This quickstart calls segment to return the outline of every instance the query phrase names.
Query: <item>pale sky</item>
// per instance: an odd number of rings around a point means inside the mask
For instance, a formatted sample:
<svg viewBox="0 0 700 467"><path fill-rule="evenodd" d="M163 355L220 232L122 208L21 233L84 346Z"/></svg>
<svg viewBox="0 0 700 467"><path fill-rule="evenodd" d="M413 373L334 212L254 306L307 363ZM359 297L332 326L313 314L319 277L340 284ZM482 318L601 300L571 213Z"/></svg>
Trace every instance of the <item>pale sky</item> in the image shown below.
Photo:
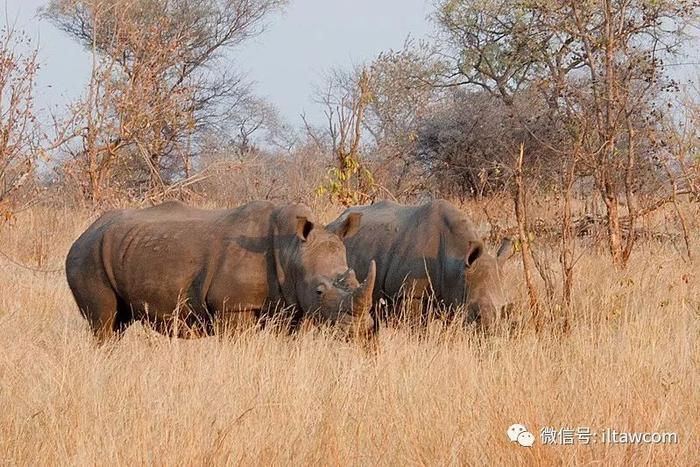
<svg viewBox="0 0 700 467"><path fill-rule="evenodd" d="M285 12L270 18L268 28L263 34L233 51L232 55L240 70L256 83L255 89L258 95L266 98L278 108L282 116L295 125L300 123L299 115L304 111L312 118L320 114L320 110L311 101L314 85L320 82L322 73L334 67L350 67L372 59L383 50L400 49L407 37L424 38L432 28L427 18L431 0L292 0ZM37 41L41 65L37 93L37 103L40 109L64 105L79 96L87 82L90 64L88 54L66 35L47 22L35 17L37 9L45 4L47 0L0 0L0 22L14 24Z"/></svg>
<svg viewBox="0 0 700 467"><path fill-rule="evenodd" d="M323 73L334 67L348 68L371 60L382 51L401 48L408 36L418 39L426 37L432 30L428 17L433 0L292 0L285 12L269 18L269 27L264 33L230 53L239 69L256 83L255 92L274 104L286 120L294 126L301 124L299 116L303 111L313 120L319 121L322 110L311 101L314 87L321 82ZM83 92L89 75L89 55L70 38L47 22L36 19L36 11L48 0L0 0L0 22L4 26L6 21L27 32L37 43L42 67L39 74L36 102L40 110L64 106ZM687 56L678 60L691 63L671 70L674 75L684 81L698 78L699 51L693 46Z"/></svg>

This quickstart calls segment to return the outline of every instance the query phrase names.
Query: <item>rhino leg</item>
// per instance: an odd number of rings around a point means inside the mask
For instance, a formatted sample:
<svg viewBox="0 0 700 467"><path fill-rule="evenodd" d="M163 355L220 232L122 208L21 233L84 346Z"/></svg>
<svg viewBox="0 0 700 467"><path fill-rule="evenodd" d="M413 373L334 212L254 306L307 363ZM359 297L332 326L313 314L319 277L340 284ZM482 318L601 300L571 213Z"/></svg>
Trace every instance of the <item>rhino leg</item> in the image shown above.
<svg viewBox="0 0 700 467"><path fill-rule="evenodd" d="M99 342L103 342L111 337L127 328L134 320L131 308L118 296L107 282L86 274L70 274L68 278L68 284L80 312L90 325L92 331Z"/></svg>
<svg viewBox="0 0 700 467"><path fill-rule="evenodd" d="M111 337L115 332L127 324L118 319L118 300L116 295L111 288L98 282L94 282L83 287L76 287L72 289L79 308L83 316L85 317L98 341L102 342Z"/></svg>

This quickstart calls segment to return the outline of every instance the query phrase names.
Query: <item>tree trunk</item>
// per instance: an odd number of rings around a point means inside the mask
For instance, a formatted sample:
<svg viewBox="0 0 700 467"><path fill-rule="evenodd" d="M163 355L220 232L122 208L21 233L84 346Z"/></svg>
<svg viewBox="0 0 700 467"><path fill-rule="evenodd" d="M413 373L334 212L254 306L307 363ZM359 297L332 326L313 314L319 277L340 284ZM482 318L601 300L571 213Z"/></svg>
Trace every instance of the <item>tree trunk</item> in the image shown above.
<svg viewBox="0 0 700 467"><path fill-rule="evenodd" d="M533 268L533 261L528 229L528 221L526 205L525 189L523 179L523 168L524 145L520 144L520 151L515 171L515 189L514 204L521 246L521 254L524 276L528 292L529 304L535 326L538 331L541 326L541 322L537 289L534 284L532 272Z"/></svg>
<svg viewBox="0 0 700 467"><path fill-rule="evenodd" d="M603 198L606 208L607 232L608 240L608 244L614 266L620 268L624 267L622 244L622 239L619 214L619 202L616 194L608 184L603 194Z"/></svg>
<svg viewBox="0 0 700 467"><path fill-rule="evenodd" d="M564 204L561 251L560 261L562 268L562 308L564 315L564 321L563 326L565 333L570 329L571 317L571 299L572 293L575 243L576 237L573 230L572 202L573 188L575 178L576 160L577 156L573 155L570 163L566 171L563 185L564 189Z"/></svg>

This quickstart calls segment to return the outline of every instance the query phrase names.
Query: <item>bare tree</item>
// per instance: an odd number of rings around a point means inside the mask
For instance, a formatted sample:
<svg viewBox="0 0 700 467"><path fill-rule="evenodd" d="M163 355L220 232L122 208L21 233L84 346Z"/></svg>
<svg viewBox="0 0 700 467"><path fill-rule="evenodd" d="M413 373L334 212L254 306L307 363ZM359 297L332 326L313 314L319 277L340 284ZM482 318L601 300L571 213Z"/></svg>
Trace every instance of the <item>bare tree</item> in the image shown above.
<svg viewBox="0 0 700 467"><path fill-rule="evenodd" d="M0 222L11 217L21 190L27 185L34 171L37 152L36 146L37 128L33 105L33 96L36 73L38 68L36 49L32 49L31 41L24 35L15 31L8 25L0 29Z"/></svg>
<svg viewBox="0 0 700 467"><path fill-rule="evenodd" d="M374 180L370 170L363 162L361 154L363 140L362 133L367 108L373 98L371 90L371 76L368 70L363 68L356 74L335 70L328 76L325 88L317 95L317 103L323 106L327 127L318 129L312 125L302 116L308 136L321 148L328 147L334 158L334 165L329 169L327 182L318 188L318 194L328 193L333 199L347 206L371 199Z"/></svg>
<svg viewBox="0 0 700 467"><path fill-rule="evenodd" d="M74 173L87 173L87 197L99 202L105 184L112 184L113 176L120 171L125 177L122 184L138 197L144 192L158 192L178 180L190 175L200 136L208 131L227 131L233 127L240 112L245 110L243 104L251 99L249 86L225 65L223 51L261 32L266 18L285 4L285 0L180 0L165 2L146 0L53 0L43 12L54 24L93 52L93 70L88 93L78 110L83 118L76 123L81 130L81 145L71 148L75 156Z"/></svg>
<svg viewBox="0 0 700 467"><path fill-rule="evenodd" d="M371 160L376 181L392 191L397 196L410 196L426 189L426 183L431 174L424 165L415 163L420 139L420 129L424 121L431 112L431 108L441 97L441 91L433 85L435 76L440 68L440 63L434 59L433 46L425 42L415 42L408 39L401 50L383 52L370 64L372 98L366 110L364 125L367 135L367 159Z"/></svg>
<svg viewBox="0 0 700 467"><path fill-rule="evenodd" d="M684 88L684 90L675 104L677 111L678 118L666 120L667 127L663 134L665 138L658 143L664 148L666 153L665 164L670 167L674 179L681 186L681 190L690 193L695 200L700 200L700 90L694 82Z"/></svg>
<svg viewBox="0 0 700 467"><path fill-rule="evenodd" d="M527 204L525 180L523 176L524 145L521 144L514 168L514 178L515 182L513 195L515 212L517 221L521 256L525 281L528 293L529 303L529 307L533 314L533 320L537 329L541 327L540 309L538 294L532 277L534 268L530 237L529 218L527 211Z"/></svg>

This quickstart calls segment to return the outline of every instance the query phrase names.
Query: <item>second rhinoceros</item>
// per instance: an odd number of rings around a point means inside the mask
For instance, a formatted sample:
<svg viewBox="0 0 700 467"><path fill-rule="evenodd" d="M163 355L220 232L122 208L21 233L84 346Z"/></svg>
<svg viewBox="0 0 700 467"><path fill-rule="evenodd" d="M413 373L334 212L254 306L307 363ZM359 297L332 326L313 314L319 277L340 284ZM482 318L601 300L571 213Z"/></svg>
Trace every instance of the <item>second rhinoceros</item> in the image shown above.
<svg viewBox="0 0 700 467"><path fill-rule="evenodd" d="M350 207L327 227L332 231L341 232L345 223L354 215L362 215L362 224L355 235L344 239L349 264L361 278L373 271L376 259L376 278L373 295L375 303L384 298L395 306L401 296L409 301L408 306L413 314L427 298L453 309L464 307L470 320L477 320L488 327L504 309L508 308L501 268L504 258L511 249L511 240L504 239L495 258L487 252L472 223L464 213L445 200L434 200L421 205L411 206L385 201L371 205ZM389 312L401 307L389 307Z"/></svg>
<svg viewBox="0 0 700 467"><path fill-rule="evenodd" d="M74 243L67 257L66 268L68 283L82 314L89 322L95 334L102 339L122 330L134 321L148 321L164 332L169 332L176 312L190 325L211 334L216 318L228 314L253 313L259 316L283 309L293 309L297 319L306 314L338 326L345 332L363 336L371 331L372 323L369 311L374 280L372 269L363 285L358 282L353 271L348 268L343 240L356 232L360 225L361 215L350 216L333 234L314 222L310 208L299 204L277 206L270 202L253 202L231 210L207 210L190 207L178 202L168 202L148 209L110 211L101 216Z"/></svg>

